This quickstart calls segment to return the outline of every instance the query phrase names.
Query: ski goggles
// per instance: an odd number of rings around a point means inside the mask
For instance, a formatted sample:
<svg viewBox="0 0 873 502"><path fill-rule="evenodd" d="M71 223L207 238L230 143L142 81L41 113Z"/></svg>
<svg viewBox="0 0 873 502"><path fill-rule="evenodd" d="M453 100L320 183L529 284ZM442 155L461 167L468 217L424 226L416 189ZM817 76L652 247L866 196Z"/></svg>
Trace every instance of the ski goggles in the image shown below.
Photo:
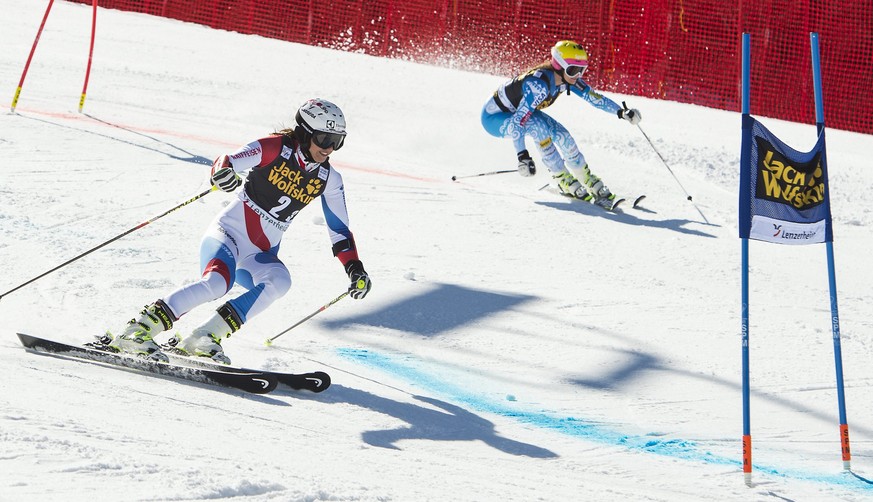
<svg viewBox="0 0 873 502"><path fill-rule="evenodd" d="M332 148L335 150L339 150L342 146L344 142L345 134L332 133L321 131L315 131L312 135L312 140L319 148Z"/></svg>
<svg viewBox="0 0 873 502"><path fill-rule="evenodd" d="M565 68L565 74L569 77L580 77L584 74L587 69L587 65L585 66L569 65Z"/></svg>

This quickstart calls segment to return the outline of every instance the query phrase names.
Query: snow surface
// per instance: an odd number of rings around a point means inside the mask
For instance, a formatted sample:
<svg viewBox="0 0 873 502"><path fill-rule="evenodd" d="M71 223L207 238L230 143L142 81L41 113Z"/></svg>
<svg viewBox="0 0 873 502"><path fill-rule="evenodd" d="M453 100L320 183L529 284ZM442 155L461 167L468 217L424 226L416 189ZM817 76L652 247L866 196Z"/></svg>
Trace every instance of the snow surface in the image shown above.
<svg viewBox="0 0 873 502"><path fill-rule="evenodd" d="M873 500L873 324L870 320L873 274L866 258L873 243L869 159L873 137L829 129L828 144L844 373L854 472L842 471L825 247L750 243L753 487L745 486L741 469L740 242L736 230L740 114L610 93L643 111L643 127L672 168L678 184L637 129L568 96L548 110L571 129L596 173L617 193L648 193L644 209L614 214L540 190L548 176L493 175L451 181L450 177L515 168L511 143L488 136L479 125L480 107L504 78L292 44L148 16L101 9L85 113L77 113L88 53L91 6L56 2L29 70L16 113L0 113L0 262L4 263L1 290L6 291L165 211L208 187L206 162L293 120L297 105L316 95L338 102L349 118L349 141L332 159L345 176L352 227L375 288L363 301L343 300L266 347L263 342L343 292L348 280L331 252L319 203L301 213L288 232L281 254L295 281L291 292L224 345L236 363L278 370L328 370L335 384L320 395L280 390L264 397L36 354L23 350L14 333L21 331L75 343L123 325L144 305L198 276L198 243L204 227L233 195L212 193L5 297L0 302L0 501L203 500L288 501ZM45 2L0 0L0 83L11 99L43 13ZM765 125L798 150L815 144L814 127L764 119ZM178 329L190 329L211 310L205 305L179 320Z"/></svg>

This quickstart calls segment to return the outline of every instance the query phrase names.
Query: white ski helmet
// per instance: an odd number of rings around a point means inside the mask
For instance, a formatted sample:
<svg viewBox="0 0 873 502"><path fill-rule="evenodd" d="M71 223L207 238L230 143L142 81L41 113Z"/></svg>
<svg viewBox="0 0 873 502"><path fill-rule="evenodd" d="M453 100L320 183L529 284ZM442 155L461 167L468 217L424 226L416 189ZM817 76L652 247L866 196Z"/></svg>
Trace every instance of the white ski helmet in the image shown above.
<svg viewBox="0 0 873 502"><path fill-rule="evenodd" d="M342 147L346 133L346 123L344 115L338 106L327 100L316 98L307 101L299 108L295 117L301 137L298 138L301 142L307 144L311 141L321 148L333 147L335 151Z"/></svg>

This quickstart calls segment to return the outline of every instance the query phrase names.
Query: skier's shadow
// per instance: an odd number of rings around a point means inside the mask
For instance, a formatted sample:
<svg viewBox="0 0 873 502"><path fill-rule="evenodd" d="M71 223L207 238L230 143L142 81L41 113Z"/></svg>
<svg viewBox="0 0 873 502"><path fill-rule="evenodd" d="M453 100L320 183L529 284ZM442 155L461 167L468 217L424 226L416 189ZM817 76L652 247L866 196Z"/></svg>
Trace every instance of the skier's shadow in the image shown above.
<svg viewBox="0 0 873 502"><path fill-rule="evenodd" d="M686 234L714 238L716 236L694 229L686 228L687 225L692 224L715 226L714 225L691 220L675 219L659 221L647 220L641 219L627 212L610 212L590 204L585 204L571 201L565 202L537 201L536 204L547 207L564 211L568 211L591 216L598 216L612 220L619 223L637 226L644 226L654 228L662 228ZM648 213L654 213L653 211L645 209L640 209Z"/></svg>
<svg viewBox="0 0 873 502"><path fill-rule="evenodd" d="M478 440L494 448L509 454L537 458L557 458L557 454L544 448L506 438L497 434L493 423L460 407L429 397L414 395L413 398L430 406L425 406L396 401L361 390L335 384L330 387L330 392L313 397L313 399L329 403L347 403L391 416L408 423L409 427L400 427L395 429L366 431L362 433L362 438L365 443L377 447L399 450L398 442L404 440L461 441L471 441ZM439 409L434 411L431 406Z"/></svg>

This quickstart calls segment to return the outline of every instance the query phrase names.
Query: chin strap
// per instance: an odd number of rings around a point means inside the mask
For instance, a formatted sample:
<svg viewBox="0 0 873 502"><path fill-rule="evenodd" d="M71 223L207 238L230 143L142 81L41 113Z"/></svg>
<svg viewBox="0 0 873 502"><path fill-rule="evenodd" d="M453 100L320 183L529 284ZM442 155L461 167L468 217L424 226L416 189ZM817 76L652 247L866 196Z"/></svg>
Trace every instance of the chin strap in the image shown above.
<svg viewBox="0 0 873 502"><path fill-rule="evenodd" d="M293 137L295 139L303 157L307 163L316 162L310 157L309 148L311 144L311 134L303 126L299 125L295 128Z"/></svg>

